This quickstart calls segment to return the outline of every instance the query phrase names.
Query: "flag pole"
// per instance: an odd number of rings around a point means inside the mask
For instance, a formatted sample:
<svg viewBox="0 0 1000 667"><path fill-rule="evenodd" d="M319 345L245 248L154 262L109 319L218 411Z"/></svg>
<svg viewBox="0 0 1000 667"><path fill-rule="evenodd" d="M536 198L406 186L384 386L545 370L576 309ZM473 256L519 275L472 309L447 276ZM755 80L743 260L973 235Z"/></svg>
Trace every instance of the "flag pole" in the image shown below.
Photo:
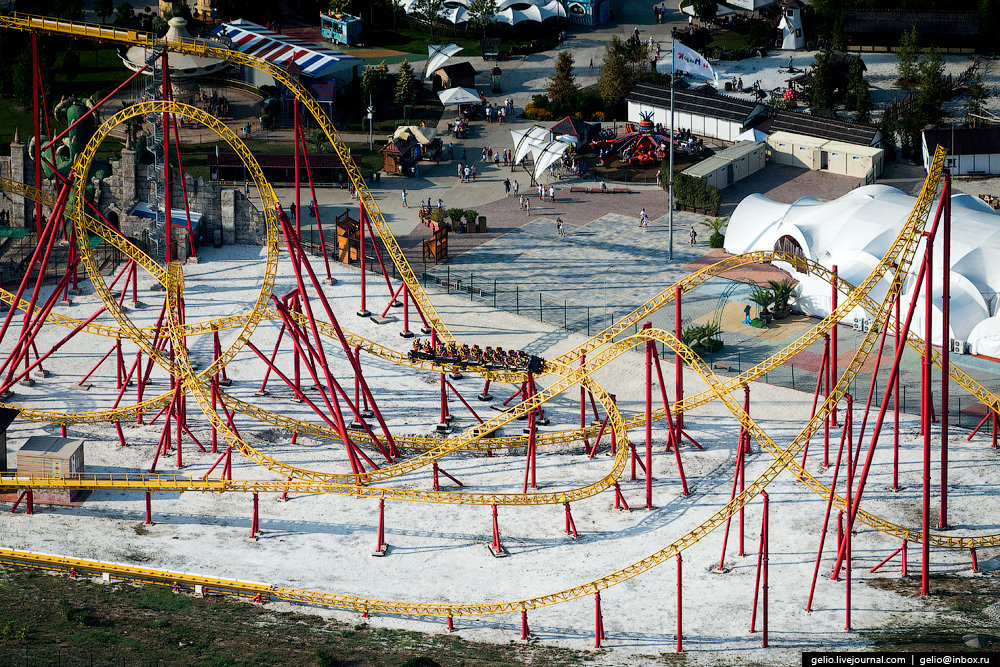
<svg viewBox="0 0 1000 667"><path fill-rule="evenodd" d="M674 98L675 76L675 48L674 39L672 35L671 46L671 66L670 89L670 128L669 151L669 176L668 199L669 211L668 234L669 238L668 251L668 259L673 261L673 234L674 212L674 153L673 149L674 135Z"/></svg>

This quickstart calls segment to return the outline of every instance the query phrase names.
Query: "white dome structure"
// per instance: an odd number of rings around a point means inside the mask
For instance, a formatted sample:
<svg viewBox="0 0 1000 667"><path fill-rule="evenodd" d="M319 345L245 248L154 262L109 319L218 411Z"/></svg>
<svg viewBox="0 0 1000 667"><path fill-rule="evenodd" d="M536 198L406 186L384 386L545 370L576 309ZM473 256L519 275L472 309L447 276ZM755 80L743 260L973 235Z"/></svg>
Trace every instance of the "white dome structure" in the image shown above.
<svg viewBox="0 0 1000 667"><path fill-rule="evenodd" d="M781 204L756 193L744 199L734 211L726 233L725 251L735 254L756 250L779 249L798 253L830 269L836 264L840 277L856 286L863 282L888 250L916 203L916 199L891 186L873 185L858 188L833 201L826 202L806 196L792 204ZM1000 357L1000 317L989 308L1000 288L1000 215L982 201L963 193L951 196L952 212L950 294L950 338L969 342L973 353ZM832 309L830 285L813 276L798 273L791 264L775 262L800 282L796 291L796 305L805 314L826 317ZM942 273L940 265L943 239L939 229L935 242L932 308L934 343L941 344ZM914 291L916 275L923 252L922 240L903 286L903 301L908 303ZM912 332L922 336L924 307L920 296L911 327ZM872 290L871 297L880 302L887 293L892 275L888 275ZM866 315L860 306L845 321Z"/></svg>
<svg viewBox="0 0 1000 667"><path fill-rule="evenodd" d="M171 80L175 95L188 95L195 79L220 72L229 66L229 62L222 60L172 52L168 56ZM135 45L118 53L126 67L136 72L143 67L152 54L151 50ZM167 42L191 42L196 39L186 29L187 21L181 17L174 17L168 20L169 29L162 39ZM229 47L215 39L201 40L209 46L224 49ZM153 76L154 68L145 70L144 75ZM159 68L158 62L155 69Z"/></svg>
<svg viewBox="0 0 1000 667"><path fill-rule="evenodd" d="M542 22L551 18L567 18L567 12L561 0L497 0L497 13L493 16L497 22L513 25L526 21ZM445 0L438 16L456 25L467 23L469 17L468 9L472 0ZM400 4L409 15L415 13L417 0L403 0Z"/></svg>

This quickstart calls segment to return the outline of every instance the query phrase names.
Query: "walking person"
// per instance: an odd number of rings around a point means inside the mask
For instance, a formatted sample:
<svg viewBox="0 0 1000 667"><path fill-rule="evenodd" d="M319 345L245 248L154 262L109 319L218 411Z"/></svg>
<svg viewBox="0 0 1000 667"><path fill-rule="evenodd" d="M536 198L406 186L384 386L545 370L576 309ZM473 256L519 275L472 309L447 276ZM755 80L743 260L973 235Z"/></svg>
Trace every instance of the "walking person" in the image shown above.
<svg viewBox="0 0 1000 667"><path fill-rule="evenodd" d="M555 187L550 185L548 193L549 197L549 201L554 203L555 199Z"/></svg>
<svg viewBox="0 0 1000 667"><path fill-rule="evenodd" d="M463 168L464 166L462 162L458 162L458 177L461 179L463 176L464 171Z"/></svg>
<svg viewBox="0 0 1000 667"><path fill-rule="evenodd" d="M499 168L500 164L500 153L498 152L496 153L495 153L493 157L494 159L494 164L496 168Z"/></svg>
<svg viewBox="0 0 1000 667"><path fill-rule="evenodd" d="M404 188L401 193L402 197L402 203L404 208L408 208L407 199L407 192Z"/></svg>
<svg viewBox="0 0 1000 667"><path fill-rule="evenodd" d="M488 149L484 148L482 150L482 157L481 161L485 162L487 158L487 150Z"/></svg>
<svg viewBox="0 0 1000 667"><path fill-rule="evenodd" d="M513 184L513 192L515 196L518 195L519 191L519 184L516 178Z"/></svg>
<svg viewBox="0 0 1000 667"><path fill-rule="evenodd" d="M544 186L540 184L538 187L538 196L539 200L544 201L544 197L545 191Z"/></svg>
<svg viewBox="0 0 1000 667"><path fill-rule="evenodd" d="M642 222L647 216L647 214L645 208L642 208L641 212L640 213L640 221L639 226L641 227L642 226Z"/></svg>
<svg viewBox="0 0 1000 667"><path fill-rule="evenodd" d="M503 182L505 192L505 196L510 196L511 188L511 184L509 179L505 179L504 184Z"/></svg>
<svg viewBox="0 0 1000 667"><path fill-rule="evenodd" d="M525 206L526 216L530 216L530 200L526 199L525 202Z"/></svg>
<svg viewBox="0 0 1000 667"><path fill-rule="evenodd" d="M524 211L525 198L522 194L519 198L519 206L520 210Z"/></svg>
<svg viewBox="0 0 1000 667"><path fill-rule="evenodd" d="M471 172L472 177L472 181L475 182L477 173L477 170L476 165L472 165Z"/></svg>
<svg viewBox="0 0 1000 667"><path fill-rule="evenodd" d="M692 224L689 233L690 245L695 245L696 243L697 234Z"/></svg>
<svg viewBox="0 0 1000 667"><path fill-rule="evenodd" d="M557 218L557 229L559 237L565 237L564 224L561 218Z"/></svg>

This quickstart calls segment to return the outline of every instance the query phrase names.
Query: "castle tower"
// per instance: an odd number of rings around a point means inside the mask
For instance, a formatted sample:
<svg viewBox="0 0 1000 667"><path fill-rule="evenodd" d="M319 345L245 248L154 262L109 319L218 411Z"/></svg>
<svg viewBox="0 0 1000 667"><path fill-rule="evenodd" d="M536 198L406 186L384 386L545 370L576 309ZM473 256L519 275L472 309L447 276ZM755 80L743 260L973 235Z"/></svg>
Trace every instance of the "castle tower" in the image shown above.
<svg viewBox="0 0 1000 667"><path fill-rule="evenodd" d="M130 207L137 198L136 186L137 160L137 154L132 145L131 136L127 134L125 146L121 152L121 160L118 166L116 176L120 177L120 181L122 189L121 194L121 205L124 207Z"/></svg>
<svg viewBox="0 0 1000 667"><path fill-rule="evenodd" d="M10 145L10 153L11 179L17 182L33 184L33 173L29 169L26 146L20 139L19 131L16 127L14 138ZM20 195L10 192L10 227L26 227L31 219L31 201Z"/></svg>

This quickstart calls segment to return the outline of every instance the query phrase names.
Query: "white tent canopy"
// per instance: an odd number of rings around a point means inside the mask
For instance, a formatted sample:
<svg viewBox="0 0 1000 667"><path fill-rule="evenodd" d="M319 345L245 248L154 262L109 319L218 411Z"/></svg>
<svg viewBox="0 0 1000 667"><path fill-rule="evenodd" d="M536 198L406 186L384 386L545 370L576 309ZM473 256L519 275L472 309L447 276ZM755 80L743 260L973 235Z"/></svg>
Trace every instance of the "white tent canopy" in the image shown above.
<svg viewBox="0 0 1000 667"><path fill-rule="evenodd" d="M397 128L392 138L394 139L402 137L405 139L409 136L413 136L422 145L430 144L437 135L437 130L431 128L415 126L401 126Z"/></svg>
<svg viewBox="0 0 1000 667"><path fill-rule="evenodd" d="M735 210L726 233L725 251L736 254L755 250L792 249L828 268L837 265L839 275L852 284L860 284L886 253L913 209L916 199L891 186L873 185L858 188L833 201L823 202L812 197L804 197L792 204L781 204L758 194L745 198ZM961 194L952 196L952 215L950 328L952 338L969 342L975 350L979 336L984 338L983 349L1000 348L1000 340L989 343L997 334L992 324L982 324L991 314L986 299L1000 291L1000 216L977 198ZM812 276L799 274L791 264L775 263L801 281L796 305L808 314L826 317L831 307L829 285ZM935 268L932 304L934 343L941 344L941 296L943 276L938 263ZM904 304L912 297L918 263L911 266L903 288ZM878 302L888 291L888 276L875 286L871 296ZM923 332L923 308L921 304L910 330L918 336ZM939 258L944 238L939 233L936 238L936 252ZM922 242L916 253L917 259L923 256ZM848 315L848 320L862 314L859 310Z"/></svg>
<svg viewBox="0 0 1000 667"><path fill-rule="evenodd" d="M539 181L547 168L560 159L563 153L569 148L569 144L558 140L547 142L544 146L532 146L531 150L534 167L533 175L535 180Z"/></svg>
<svg viewBox="0 0 1000 667"><path fill-rule="evenodd" d="M482 103L482 99L476 91L468 88L457 87L441 91L438 94L440 100L444 106L460 105L467 104L478 104Z"/></svg>
<svg viewBox="0 0 1000 667"><path fill-rule="evenodd" d="M526 21L541 22L553 17L566 18L567 12L562 0L498 0L497 5L497 11L493 18L498 22L513 25ZM439 17L457 25L468 21L468 10L472 0L447 0L442 5L438 13ZM407 14L414 13L417 9L417 0L401 0L400 5ZM435 68L428 68L427 73L433 72Z"/></svg>
<svg viewBox="0 0 1000 667"><path fill-rule="evenodd" d="M428 60L426 64L424 75L425 79L430 78L433 72L443 66L448 59L462 50L462 48L456 44L447 44L445 45L428 45Z"/></svg>
<svg viewBox="0 0 1000 667"><path fill-rule="evenodd" d="M543 147L551 141L551 134L549 130L543 127L537 125L525 130L512 130L511 135L515 147L513 155L515 164L519 163L521 159L527 156L533 148Z"/></svg>

